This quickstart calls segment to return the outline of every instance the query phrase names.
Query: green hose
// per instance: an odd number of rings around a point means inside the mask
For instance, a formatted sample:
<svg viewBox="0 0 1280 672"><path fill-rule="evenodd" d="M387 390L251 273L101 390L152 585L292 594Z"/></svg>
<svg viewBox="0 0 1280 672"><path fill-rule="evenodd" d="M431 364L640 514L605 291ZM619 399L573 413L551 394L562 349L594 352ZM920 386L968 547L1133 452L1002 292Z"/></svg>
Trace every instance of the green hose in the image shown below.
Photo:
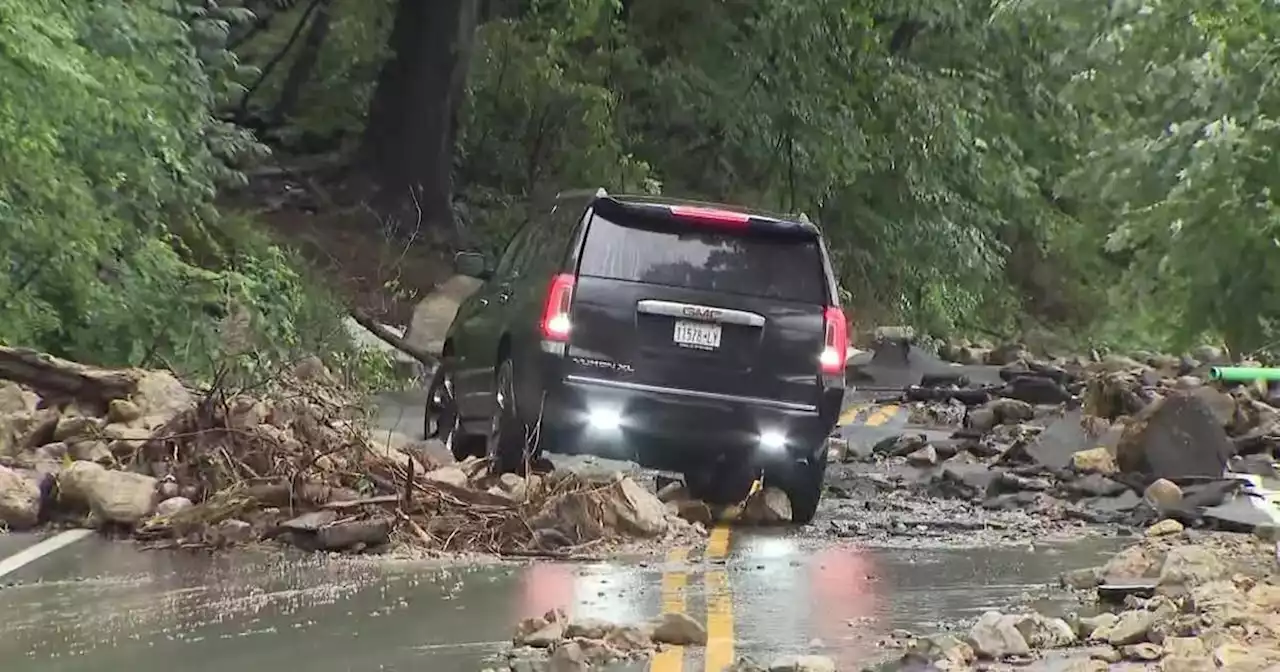
<svg viewBox="0 0 1280 672"><path fill-rule="evenodd" d="M1236 383L1247 383L1260 380L1270 382L1280 381L1280 368L1252 367L1212 367L1210 371L1210 379Z"/></svg>

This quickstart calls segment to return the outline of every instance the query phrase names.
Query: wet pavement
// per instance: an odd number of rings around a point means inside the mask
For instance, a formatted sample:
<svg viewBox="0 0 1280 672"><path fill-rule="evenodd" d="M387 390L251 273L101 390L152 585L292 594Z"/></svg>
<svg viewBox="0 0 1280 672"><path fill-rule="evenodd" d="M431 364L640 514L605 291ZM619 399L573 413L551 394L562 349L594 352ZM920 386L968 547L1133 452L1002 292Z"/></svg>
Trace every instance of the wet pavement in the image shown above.
<svg viewBox="0 0 1280 672"><path fill-rule="evenodd" d="M193 672L303 667L309 672L388 670L476 671L504 666L496 657L506 648L516 622L558 606L575 615L635 624L665 611L683 610L707 625L710 644L661 654L652 662L617 668L659 671L720 670L739 655L766 661L787 653L824 653L836 659L840 669L856 669L892 654L876 645L897 628L928 634L986 611L1044 597L1061 570L1098 564L1119 546L1117 539L1009 548L871 548L814 533L819 526L802 531L770 531L718 528L698 547L669 549L665 558L573 564L547 562L469 566L242 551L210 557L203 553L152 552L95 537L78 541L0 577L0 656L6 672L113 672L181 669ZM863 393L850 398L842 432L853 442L875 442L906 425L906 410ZM413 435L421 430L421 392L386 395L380 408L379 425ZM0 562L40 540L32 535L0 536ZM818 516L830 515L838 504L828 501Z"/></svg>
<svg viewBox="0 0 1280 672"><path fill-rule="evenodd" d="M667 654L653 662L653 671L712 669L739 654L765 659L788 652L822 651L836 658L842 669L855 669L888 654L875 644L896 628L928 633L986 610L1036 598L1064 567L1098 564L1111 544L1040 547L1036 549L878 550L797 538L793 535L718 529L702 548L672 550L665 562L540 563L467 567L244 552L219 556L141 551L130 545L91 538L28 565L5 577L0 592L0 656L7 672L101 672L169 669L177 662L195 672L302 665L310 672L353 672L357 670L421 670L471 672L498 665L487 659L503 650L517 620L560 606L571 614L628 623L644 621L665 609L681 609L706 623L712 639L707 648L689 648L679 660Z"/></svg>

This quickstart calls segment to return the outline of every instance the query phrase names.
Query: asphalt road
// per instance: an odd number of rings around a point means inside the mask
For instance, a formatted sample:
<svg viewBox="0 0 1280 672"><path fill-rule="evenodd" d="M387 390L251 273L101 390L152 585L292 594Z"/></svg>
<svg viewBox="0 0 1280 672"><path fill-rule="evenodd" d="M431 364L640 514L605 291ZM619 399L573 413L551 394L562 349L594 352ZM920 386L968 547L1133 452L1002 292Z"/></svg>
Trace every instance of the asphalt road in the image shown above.
<svg viewBox="0 0 1280 672"><path fill-rule="evenodd" d="M718 528L698 547L670 549L663 560L457 566L334 557L242 552L219 555L140 551L130 544L89 536L0 576L0 659L6 672L149 672L179 668L187 672L299 668L312 672L400 671L469 672L503 666L492 657L502 653L518 620L560 606L571 614L627 622L641 622L665 611L682 610L707 624L709 646L677 649L630 668L658 672L719 671L739 655L766 661L785 653L818 652L833 656L843 669L856 669L888 654L876 644L897 628L924 633L1040 593L1063 569L1097 564L1110 550L1098 542L1019 549L870 549L805 531L771 532ZM906 423L903 409L854 395L842 420L850 440L873 441ZM422 425L414 394L383 405L383 425L402 425L407 433ZM5 560L40 540L32 535L0 536L0 573Z"/></svg>

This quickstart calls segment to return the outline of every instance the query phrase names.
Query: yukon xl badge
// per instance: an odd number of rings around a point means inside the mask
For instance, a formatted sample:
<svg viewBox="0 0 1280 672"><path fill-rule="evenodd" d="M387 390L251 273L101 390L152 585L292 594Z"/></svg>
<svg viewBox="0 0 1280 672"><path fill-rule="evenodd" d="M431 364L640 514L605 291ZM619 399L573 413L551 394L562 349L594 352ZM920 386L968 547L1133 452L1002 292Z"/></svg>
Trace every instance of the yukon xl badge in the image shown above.
<svg viewBox="0 0 1280 672"><path fill-rule="evenodd" d="M622 364L607 360L578 357L570 357L577 364L586 367L601 369L623 373L634 373L633 367L627 364Z"/></svg>

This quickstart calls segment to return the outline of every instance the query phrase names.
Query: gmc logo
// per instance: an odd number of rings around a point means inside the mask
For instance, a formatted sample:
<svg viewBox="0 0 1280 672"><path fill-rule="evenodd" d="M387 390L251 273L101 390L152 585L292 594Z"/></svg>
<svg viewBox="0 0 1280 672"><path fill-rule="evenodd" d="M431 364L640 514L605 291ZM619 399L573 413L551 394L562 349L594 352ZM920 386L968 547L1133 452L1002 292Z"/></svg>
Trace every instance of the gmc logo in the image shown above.
<svg viewBox="0 0 1280 672"><path fill-rule="evenodd" d="M690 306L686 306L681 309L684 316L694 318L706 320L718 320L723 312L713 308L706 308Z"/></svg>

